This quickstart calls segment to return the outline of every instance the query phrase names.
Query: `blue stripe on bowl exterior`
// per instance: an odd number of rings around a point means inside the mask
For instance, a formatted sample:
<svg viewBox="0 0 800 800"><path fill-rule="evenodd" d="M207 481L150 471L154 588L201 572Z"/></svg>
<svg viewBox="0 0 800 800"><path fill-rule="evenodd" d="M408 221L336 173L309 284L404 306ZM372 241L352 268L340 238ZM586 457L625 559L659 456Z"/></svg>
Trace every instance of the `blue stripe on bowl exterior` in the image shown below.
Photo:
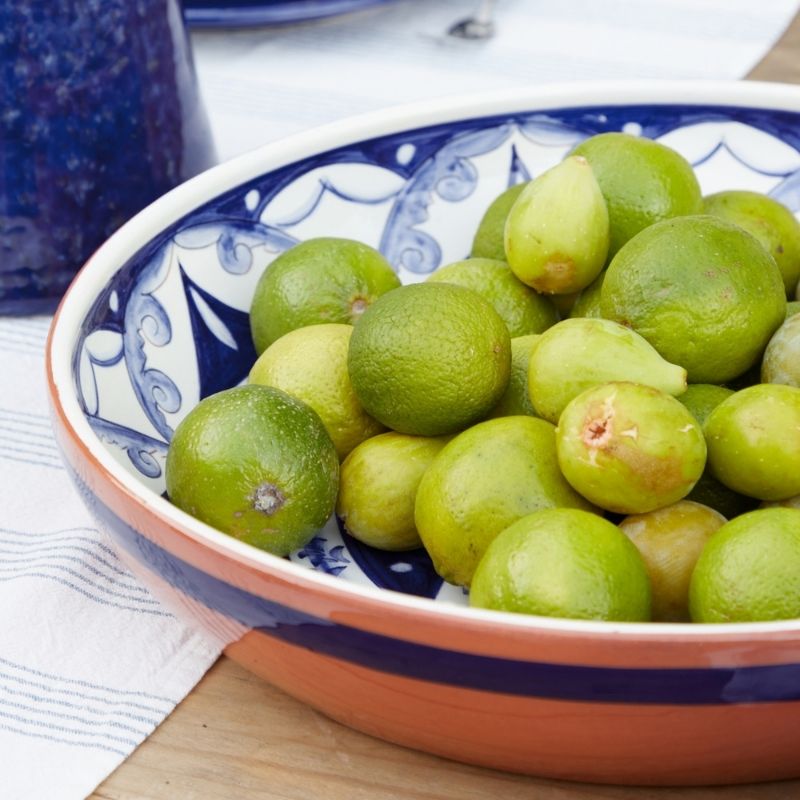
<svg viewBox="0 0 800 800"><path fill-rule="evenodd" d="M342 147L284 166L214 198L161 233L114 275L85 318L73 359L73 374L83 412L108 449L116 451L134 477L159 494L164 491L163 464L173 428L200 398L245 379L255 357L246 316L256 278L274 256L308 235L340 235L340 221L355 217L366 241L379 247L405 280L421 280L446 260L464 257L470 242L463 241L464 215L479 216L494 194L556 162L583 137L619 129L667 141L685 152L697 168L701 180L714 184L735 169L735 188L756 188L770 193L796 211L800 208L800 113L744 108L677 105L586 107L464 120L393 134ZM311 543L292 560L350 580L435 598L441 584L425 556L403 561L382 556L333 529L330 540ZM463 237L454 244L450 232L457 227ZM289 190L295 193L291 204L282 202ZM445 602L462 599L450 591Z"/></svg>
<svg viewBox="0 0 800 800"><path fill-rule="evenodd" d="M225 582L183 561L140 534L93 494L72 469L69 474L101 527L126 551L178 591L249 628L294 645L375 670L414 679L481 691L565 701L643 705L709 705L800 701L800 663L757 667L731 668L652 668L624 669L504 659L453 651L393 638L324 620L257 596Z"/></svg>

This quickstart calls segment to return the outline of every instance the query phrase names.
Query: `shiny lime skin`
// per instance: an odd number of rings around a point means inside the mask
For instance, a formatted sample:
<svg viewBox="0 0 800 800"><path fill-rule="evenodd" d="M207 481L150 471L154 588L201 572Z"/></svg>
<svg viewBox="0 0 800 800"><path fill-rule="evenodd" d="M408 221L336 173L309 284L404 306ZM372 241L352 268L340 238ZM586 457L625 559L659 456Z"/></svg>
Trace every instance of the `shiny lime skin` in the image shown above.
<svg viewBox="0 0 800 800"><path fill-rule="evenodd" d="M514 416L490 420L474 426L455 437L436 457L422 478L417 492L415 514L417 529L438 573L447 581L460 585L469 585L476 565L488 545L499 532L519 518L542 508L569 507L592 510L592 506L571 488L560 473L556 457L554 427L543 420L525 416Z"/></svg>
<svg viewBox="0 0 800 800"><path fill-rule="evenodd" d="M726 518L730 519L755 508L757 502L752 498L739 494L721 483L712 475L708 464L701 477L686 499L708 506L721 514ZM692 384L677 398L692 414L702 427L713 410L722 402L734 394L733 390L722 386L707 384Z"/></svg>
<svg viewBox="0 0 800 800"><path fill-rule="evenodd" d="M725 485L737 492L763 500L781 500L800 494L800 389L778 384L760 384L739 391L715 408L705 422L704 432L708 446L708 461L712 474Z"/></svg>
<svg viewBox="0 0 800 800"><path fill-rule="evenodd" d="M383 550L402 551L422 546L414 520L414 511L417 488L422 477L432 461L448 441L447 437L428 438L389 432L368 439L356 447L341 465L337 512L351 535L363 543Z"/></svg>
<svg viewBox="0 0 800 800"><path fill-rule="evenodd" d="M357 241L332 237L321 237L300 243L281 254L268 266L257 283L250 310L250 325L256 351L259 355L273 342L290 331L309 325L324 323L338 323L353 324L370 304L386 292L399 286L400 280L389 264L377 250Z"/></svg>
<svg viewBox="0 0 800 800"><path fill-rule="evenodd" d="M393 430L414 435L435 436L457 432L484 417L499 400L507 386L510 372L510 339L506 325L489 302L471 289L444 283L423 283L404 286L384 295L368 308L354 329L348 355L348 369L353 387L362 405L370 415Z"/></svg>
<svg viewBox="0 0 800 800"><path fill-rule="evenodd" d="M650 620L651 600L650 584L644 563L637 549L615 525L594 514L572 509L548 509L525 516L500 533L488 547L475 572L470 592L470 605L475 607L552 617L617 621L646 621Z"/></svg>
<svg viewBox="0 0 800 800"><path fill-rule="evenodd" d="M510 187L495 198L486 211L480 222L473 241L471 255L472 257L494 259L505 261L504 232L506 220L510 210L519 195L527 184L519 183Z"/></svg>
<svg viewBox="0 0 800 800"><path fill-rule="evenodd" d="M332 514L338 489L339 461L335 448L319 416L305 404L272 387L248 385L225 390L201 400L177 427L169 447L165 471L167 492L171 502L198 519L238 539L274 554L284 556L307 543Z"/></svg>
<svg viewBox="0 0 800 800"><path fill-rule="evenodd" d="M608 132L590 137L572 150L571 155L581 155L589 161L608 207L610 230L609 258L638 233L653 224L673 217L702 213L702 198L700 188L692 167L682 156L670 148L649 139L616 132Z"/></svg>
<svg viewBox="0 0 800 800"><path fill-rule="evenodd" d="M711 216L693 216L668 220L651 226L629 241L616 255L607 269L601 293L601 310L604 317L631 327L651 343L665 359L687 369L689 383L724 383L742 374L759 360L769 339L785 318L786 299L782 278L774 260L754 238L737 226Z"/></svg>
<svg viewBox="0 0 800 800"><path fill-rule="evenodd" d="M793 295L800 279L800 223L787 207L767 195L750 191L734 190L720 192L704 198L704 213L720 217L743 228L756 238L775 260L782 275L787 295Z"/></svg>
<svg viewBox="0 0 800 800"><path fill-rule="evenodd" d="M702 552L692 575L689 596L692 621L705 623L750 622L800 618L800 511L788 508L770 508L753 511L728 522L711 537Z"/></svg>

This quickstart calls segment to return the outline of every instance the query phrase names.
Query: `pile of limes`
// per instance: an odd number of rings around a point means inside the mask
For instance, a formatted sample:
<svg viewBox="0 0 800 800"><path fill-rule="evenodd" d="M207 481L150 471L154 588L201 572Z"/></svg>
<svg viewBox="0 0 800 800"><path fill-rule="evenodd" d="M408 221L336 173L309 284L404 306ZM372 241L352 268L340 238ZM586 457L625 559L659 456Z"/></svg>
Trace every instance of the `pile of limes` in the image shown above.
<svg viewBox="0 0 800 800"><path fill-rule="evenodd" d="M692 168L679 154L654 141L612 132L587 139L554 168L501 194L483 216L468 259L444 266L422 283L404 286L379 252L358 242L333 238L310 239L279 256L260 278L250 313L258 356L246 384L203 399L176 429L165 468L171 502L232 536L280 556L304 545L335 509L352 535L370 546L399 551L424 546L443 579L468 588L473 606L550 616L628 621L749 621L800 617L800 315L791 315L800 277L800 224L786 208L763 194L734 190L703 198Z"/></svg>

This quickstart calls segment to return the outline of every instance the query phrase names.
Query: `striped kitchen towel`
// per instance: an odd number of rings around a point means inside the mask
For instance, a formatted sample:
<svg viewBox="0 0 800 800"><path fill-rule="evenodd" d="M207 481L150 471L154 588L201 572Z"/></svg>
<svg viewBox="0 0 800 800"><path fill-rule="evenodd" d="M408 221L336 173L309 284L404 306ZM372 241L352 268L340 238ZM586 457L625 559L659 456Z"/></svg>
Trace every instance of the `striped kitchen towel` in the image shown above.
<svg viewBox="0 0 800 800"><path fill-rule="evenodd" d="M85 797L166 717L216 659L220 647L180 624L126 569L103 534L98 531L68 479L52 437L46 404L43 353L49 318L33 317L0 320L0 536L0 798L7 800L59 800Z"/></svg>

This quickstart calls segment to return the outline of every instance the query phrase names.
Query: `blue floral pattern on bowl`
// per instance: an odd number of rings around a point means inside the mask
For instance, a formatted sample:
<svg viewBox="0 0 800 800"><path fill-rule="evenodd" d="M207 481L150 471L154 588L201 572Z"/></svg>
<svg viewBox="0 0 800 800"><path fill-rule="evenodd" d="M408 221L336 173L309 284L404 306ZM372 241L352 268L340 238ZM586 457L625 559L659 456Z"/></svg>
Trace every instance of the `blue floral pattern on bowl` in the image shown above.
<svg viewBox="0 0 800 800"><path fill-rule="evenodd" d="M324 153L267 173L209 202L175 224L113 277L86 317L74 357L74 374L84 415L107 448L126 469L158 494L164 493L163 468L169 441L176 425L201 398L244 380L255 357L246 314L257 280L273 258L298 241L321 235L348 236L381 249L404 282L420 281L443 264L465 257L480 217L493 198L508 186L529 179L558 162L579 141L598 132L619 130L656 139L680 151L694 165L704 193L735 187L768 193L796 212L800 209L800 114L741 108L665 105L570 109L455 122L371 139ZM290 557L293 562L355 582L457 603L466 603L464 591L440 581L424 551L385 554L354 541L333 518L313 540Z"/></svg>

